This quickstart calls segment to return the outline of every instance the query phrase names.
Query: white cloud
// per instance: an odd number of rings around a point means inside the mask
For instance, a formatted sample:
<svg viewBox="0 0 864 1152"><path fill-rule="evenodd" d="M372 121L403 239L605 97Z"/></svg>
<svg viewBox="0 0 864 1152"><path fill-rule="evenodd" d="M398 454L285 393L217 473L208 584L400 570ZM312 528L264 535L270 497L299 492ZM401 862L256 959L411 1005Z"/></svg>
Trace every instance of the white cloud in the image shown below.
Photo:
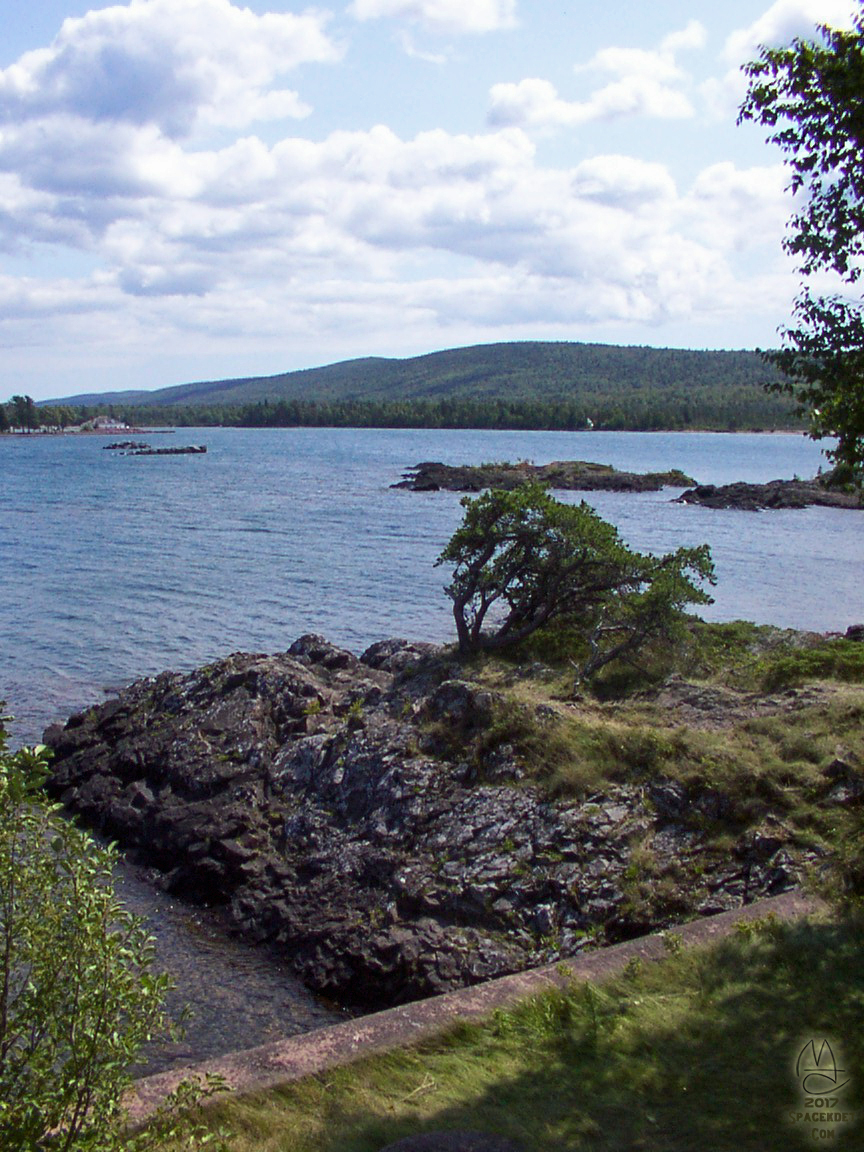
<svg viewBox="0 0 864 1152"><path fill-rule="evenodd" d="M492 126L517 126L542 129L577 126L591 122L629 116L643 116L665 119L689 118L695 113L690 100L681 92L648 76L633 75L597 90L587 101L574 102L563 100L550 82L532 77L517 83L499 83L490 90L488 121Z"/></svg>
<svg viewBox="0 0 864 1152"><path fill-rule="evenodd" d="M448 62L448 56L444 53L435 53L424 50L418 47L413 37L407 30L403 30L398 37L398 41L404 52L410 57L422 60L427 63L438 65L442 65Z"/></svg>
<svg viewBox="0 0 864 1152"><path fill-rule="evenodd" d="M669 34L661 41L660 50L661 55L674 55L680 51L700 50L706 46L708 38L706 28L698 21L692 18L683 29L676 30Z"/></svg>
<svg viewBox="0 0 864 1152"><path fill-rule="evenodd" d="M755 57L760 46L779 47L789 44L795 38L806 39L812 37L817 26L825 24L839 28L851 28L854 16L854 5L848 0L778 0L757 20L747 27L731 33L727 39L724 54L729 64L740 65Z"/></svg>
<svg viewBox="0 0 864 1152"><path fill-rule="evenodd" d="M348 10L360 21L387 18L403 18L423 25L433 31L458 34L473 33L483 33L512 28L516 25L516 0L432 0L354 0Z"/></svg>
<svg viewBox="0 0 864 1152"><path fill-rule="evenodd" d="M667 168L659 163L649 163L621 155L602 155L582 162L573 170L572 183L574 191L579 197L620 207L628 207L637 215L648 206L661 202L671 203L676 199L677 193L675 183Z"/></svg>
<svg viewBox="0 0 864 1152"><path fill-rule="evenodd" d="M0 278L0 327L6 348L107 344L130 359L147 347L180 346L188 356L271 347L274 356L318 360L499 336L589 334L599 325L628 325L644 340L644 326L718 322L748 309L784 313L790 293L780 241L788 212L781 167L744 170L721 158L684 189L665 165L618 154L610 132L609 152L566 167L549 165L528 132L638 114L667 118L690 115L691 77L680 65L681 53L702 48L705 32L695 21L648 50L606 49L589 62L597 88L582 101L567 101L544 79L492 88L492 131L459 135L442 128L405 136L384 125L311 139L298 134L267 142L255 134L193 135L197 126L245 124L250 118L304 111L280 81L284 68L336 56L322 15L259 17L224 0L133 0L66 24L52 47L24 57L0 75L0 249L17 268L34 253L49 252L84 269L77 280L53 274ZM426 21L458 13L455 5L366 0L365 11ZM131 69L116 93L111 85L111 51ZM512 4L487 7L487 19L513 18ZM257 370L249 358L238 371Z"/></svg>
<svg viewBox="0 0 864 1152"><path fill-rule="evenodd" d="M795 39L808 39L814 36L818 26L826 24L838 28L848 28L852 26L854 14L850 0L776 0L761 17L745 28L736 30L727 37L722 55L730 69L721 77L708 80L702 85L702 93L709 109L717 120L728 119L736 115L747 91L747 79L742 70L745 65L758 57L760 47L782 47L789 44Z"/></svg>
<svg viewBox="0 0 864 1152"><path fill-rule="evenodd" d="M551 294L558 313L576 319L658 323L668 315L687 315L700 299L707 308L718 284L734 279L726 266L727 251L744 241L744 225L736 236L704 228L706 219L742 218L748 177L734 172L709 173L693 193L682 197L666 168L621 156L595 157L563 172L539 166L528 138L517 129L475 137L453 136L439 130L405 140L381 126L367 133L336 133L319 144L292 138L268 149L261 141L244 140L222 151L175 156L173 173L160 190L127 206L126 214L107 224L100 246L117 292L140 298L204 297L208 315L230 313L244 284L254 284L271 307L314 312L323 289L352 308L372 290L394 316L406 292L414 307L431 309L445 325L453 320L434 282L421 274L405 286L406 268L437 254L456 268L447 298L475 315L504 311L504 303L539 322ZM470 297L473 282L502 277L488 305ZM530 299L520 302L515 285L532 285ZM188 190L184 197L169 188L173 183Z"/></svg>
<svg viewBox="0 0 864 1152"><path fill-rule="evenodd" d="M730 161L723 161L706 167L696 179L688 197L686 209L689 227L713 248L730 254L740 252L767 252L773 262L782 262L779 246L789 213L790 203L786 188L788 176L781 164L740 170Z"/></svg>
<svg viewBox="0 0 864 1152"><path fill-rule="evenodd" d="M653 50L613 47L598 51L589 63L576 71L593 69L617 74L621 78L638 77L659 82L679 81L685 79L686 75L676 62L677 52L701 49L705 44L707 37L704 27L696 20L691 20L686 27L669 34L661 42L658 48Z"/></svg>
<svg viewBox="0 0 864 1152"><path fill-rule="evenodd" d="M561 99L552 82L538 78L528 78L516 83L500 83L493 86L489 94L488 122L493 126L511 126L518 125L525 128L546 128L577 125L589 119L586 105L579 105Z"/></svg>
<svg viewBox="0 0 864 1152"><path fill-rule="evenodd" d="M44 324L46 320L63 323L66 316L103 315L111 310L119 302L110 285L100 282L99 277L92 277L85 281L70 279L41 280L34 277L17 277L0 275L0 315L6 325L22 321Z"/></svg>
<svg viewBox="0 0 864 1152"><path fill-rule="evenodd" d="M302 63L334 61L339 53L325 32L326 17L322 13L256 15L225 0L131 0L131 4L89 12L83 18L66 20L51 47L26 54L0 74L0 123L16 124L57 115L76 116L89 121L157 126L165 135L178 138L188 135L199 123L237 126L262 118L301 117L309 111L295 92L277 86L280 77Z"/></svg>
<svg viewBox="0 0 864 1152"><path fill-rule="evenodd" d="M665 166L618 155L593 157L567 170L541 166L530 139L518 128L468 137L435 130L405 140L383 125L366 132L336 132L319 143L292 137L270 146L251 136L218 151L186 151L154 132L115 125L118 158L103 171L92 149L85 164L70 147L68 185L36 193L11 176L0 179L0 217L39 240L51 219L57 238L99 254L102 269L98 287L81 288L87 310L120 311L124 298L162 325L219 333L220 342L236 332L309 336L343 322L342 340L365 323L402 330L410 322L450 327L505 324L598 323L655 324L729 309L740 284L733 265L755 247L773 266L783 225L782 184L773 169L739 173L732 165L714 166L683 194ZM52 290L30 284L2 323L37 312ZM440 277L429 270L438 263L448 272ZM53 296L62 301L65 284Z"/></svg>
<svg viewBox="0 0 864 1152"><path fill-rule="evenodd" d="M648 50L614 47L602 50L576 72L600 71L617 78L597 89L585 101L568 101L561 98L553 85L543 79L529 78L517 83L500 83L490 89L489 123L495 126L518 126L543 130L561 127L572 127L594 121L636 116L664 119L688 118L694 115L694 109L685 91L689 77L677 64L676 54L680 51L702 48L705 41L705 29L696 21L691 21L685 28L667 36L656 50Z"/></svg>

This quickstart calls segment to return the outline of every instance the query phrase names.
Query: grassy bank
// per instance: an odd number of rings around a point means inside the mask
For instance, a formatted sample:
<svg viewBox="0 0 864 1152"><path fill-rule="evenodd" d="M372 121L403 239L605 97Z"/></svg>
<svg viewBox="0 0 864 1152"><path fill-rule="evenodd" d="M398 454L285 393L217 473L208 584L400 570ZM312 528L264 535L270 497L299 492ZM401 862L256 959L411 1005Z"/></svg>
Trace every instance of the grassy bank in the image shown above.
<svg viewBox="0 0 864 1152"><path fill-rule="evenodd" d="M670 956L660 964L632 969L615 981L542 996L477 1026L460 1026L434 1042L358 1063L257 1098L221 1105L213 1119L230 1125L235 1152L372 1152L408 1134L454 1128L482 1129L521 1141L528 1152L638 1148L667 1152L772 1150L813 1147L809 1125L789 1119L804 1106L794 1066L799 1051L812 1038L828 1038L851 1072L851 1083L841 1091L844 1110L860 1114L864 1081L864 1038L860 1027L864 1005L864 956L855 924L826 921L791 925L763 922L708 950L676 953L676 937L670 937ZM835 1148L864 1148L864 1126L833 1124Z"/></svg>
<svg viewBox="0 0 864 1152"><path fill-rule="evenodd" d="M864 793L864 643L741 623L714 625L695 622L674 646L647 653L638 667L612 667L593 685L574 684L573 639L562 634L542 638L515 660L477 658L464 668L465 675L494 696L492 723L437 733L451 742L454 760L470 762L479 780L505 749L522 763L522 784L537 787L552 800L580 805L584 813L609 796L640 804L658 820L632 848L628 873L630 913L648 922L686 915L691 895L710 886L717 871L733 860L764 861L782 846L790 874L834 895L852 889L864 894L864 846L860 813ZM663 829L670 820L677 826L676 848L670 851Z"/></svg>

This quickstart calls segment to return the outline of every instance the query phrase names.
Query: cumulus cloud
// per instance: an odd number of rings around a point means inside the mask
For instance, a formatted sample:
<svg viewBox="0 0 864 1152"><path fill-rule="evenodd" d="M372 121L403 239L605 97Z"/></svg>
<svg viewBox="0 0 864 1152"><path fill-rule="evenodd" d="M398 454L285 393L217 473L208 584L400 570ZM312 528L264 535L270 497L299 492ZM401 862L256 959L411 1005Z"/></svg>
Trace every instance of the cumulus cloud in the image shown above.
<svg viewBox="0 0 864 1152"><path fill-rule="evenodd" d="M612 47L598 51L589 63L577 71L598 70L614 73L623 78L636 76L662 83L686 79L686 73L677 65L676 57L678 52L699 49L705 46L706 34L704 27L697 20L691 20L686 27L665 36L656 50Z"/></svg>
<svg viewBox="0 0 864 1152"><path fill-rule="evenodd" d="M325 32L326 19L321 13L255 15L248 9L236 7L228 0L132 0L131 4L91 11L79 19L67 19L50 47L28 53L0 74L0 123L16 124L61 115L97 122L124 123L139 126L152 125L171 138L186 137L198 124L241 125L262 119L304 116L309 110L294 91L279 86L279 78L302 63L333 61L339 52Z"/></svg>
<svg viewBox="0 0 864 1152"><path fill-rule="evenodd" d="M0 314L6 324L23 321L44 324L47 320L63 323L65 318L88 315L99 316L111 311L118 301L111 285L97 276L84 279L60 278L44 280L33 277L16 277L0 274Z"/></svg>
<svg viewBox="0 0 864 1152"><path fill-rule="evenodd" d="M682 210L686 217L682 224L691 234L698 235L705 246L722 253L731 261L742 255L748 255L753 266L768 264L778 269L785 267L791 270L792 261L781 252L780 245L789 213L790 203L787 189L788 175L781 164L740 170L730 161L722 161L705 168L695 180Z"/></svg>
<svg viewBox="0 0 864 1152"><path fill-rule="evenodd" d="M437 130L405 139L381 125L366 132L336 132L320 142L291 137L269 146L254 137L239 140L224 149L187 151L150 130L124 141L126 158L100 176L96 162L70 188L35 192L10 176L0 180L0 222L32 228L35 241L49 218L63 240L99 254L103 278L87 299L101 301L110 313L124 298L198 331L270 333L326 331L340 319L343 340L374 313L374 331L421 322L445 327L475 324L601 323L656 324L724 308L736 292L735 258L754 244L744 223L757 221L760 238L780 250L782 183L773 171L742 173L730 165L715 167L683 193L665 166L620 155L596 156L565 170L540 165L532 141L520 128L464 137ZM39 294L33 286L24 289L16 314L39 310Z"/></svg>
<svg viewBox="0 0 864 1152"><path fill-rule="evenodd" d="M266 344L319 360L395 348L400 340L485 339L499 331L540 334L604 324L649 325L731 314L760 291L760 308L779 291L780 241L787 212L779 169L740 170L730 163L714 165L683 189L666 166L610 152L566 167L548 166L527 130L633 114L688 115L690 78L678 63L681 52L700 49L705 33L695 21L648 51L608 49L590 62L603 81L584 103L568 102L544 79L495 88L496 128L469 136L440 129L404 136L383 125L308 139L298 134L266 141L252 133L196 136L195 128L275 112L288 97L279 80L286 67L336 56L321 15L261 18L224 0L132 0L128 7L107 9L67 23L51 48L24 57L0 75L0 250L19 256L28 247L83 254L81 279L8 277L0 282L0 330L23 347L45 340L44 316L54 315L53 338L66 344L85 339L124 350L176 338L190 349ZM365 0L366 15L400 15L429 23L433 13L457 12L456 5ZM512 4L487 8L501 20L514 14ZM125 82L112 96L112 69L121 71ZM741 271L758 251L759 268Z"/></svg>
<svg viewBox="0 0 864 1152"><path fill-rule="evenodd" d="M206 295L212 302L233 297L244 280L280 295L286 283L308 303L323 283L353 299L360 284L389 285L398 298L407 266L437 255L465 273L531 282L569 285L571 315L649 321L691 309L693 300L723 271L725 236L700 236L705 189L684 197L665 167L620 156L595 157L566 171L539 167L530 139L517 129L469 138L435 130L405 141L384 126L365 132L337 132L318 144L291 138L269 148L259 141L242 141L224 150L178 157L178 173L190 194L180 198L164 189L109 225L100 246L113 267L117 290L137 296ZM740 181L705 178L713 190L712 212L739 208ZM452 281L463 305L468 294L458 273ZM412 289L419 299L423 292L421 276Z"/></svg>
<svg viewBox="0 0 864 1152"><path fill-rule="evenodd" d="M448 62L448 54L439 52L432 52L418 47L414 38L409 31L403 30L398 37L398 41L404 52L410 57L436 65L442 65Z"/></svg>
<svg viewBox="0 0 864 1152"><path fill-rule="evenodd" d="M362 21L385 18L399 18L423 25L432 31L457 34L483 33L512 28L516 23L516 4L515 0L446 0L355 0L348 8L355 18Z"/></svg>
<svg viewBox="0 0 864 1152"><path fill-rule="evenodd" d="M689 78L676 61L678 52L701 48L705 42L705 29L696 21L691 21L686 27L667 36L655 50L612 48L601 50L579 72L596 71L617 77L596 90L585 101L568 101L561 98L553 85L543 79L529 78L517 83L500 83L491 88L488 118L490 125L546 129L577 126L588 122L637 115L664 119L687 118L694 114L694 109L684 89Z"/></svg>

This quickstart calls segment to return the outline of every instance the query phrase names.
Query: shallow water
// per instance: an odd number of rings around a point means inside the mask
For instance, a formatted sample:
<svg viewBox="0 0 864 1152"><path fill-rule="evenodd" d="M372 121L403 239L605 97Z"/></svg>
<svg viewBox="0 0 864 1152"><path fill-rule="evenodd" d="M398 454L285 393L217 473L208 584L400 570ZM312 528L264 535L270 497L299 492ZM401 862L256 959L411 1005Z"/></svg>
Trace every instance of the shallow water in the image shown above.
<svg viewBox="0 0 864 1152"><path fill-rule="evenodd" d="M347 1014L315 998L293 974L288 964L268 949L250 945L230 935L218 913L185 905L150 885L143 870L127 864L117 869L116 890L126 906L149 923L156 940L156 968L170 973L176 985L167 1002L168 1013L177 1021L185 1009L189 1013L179 1041L154 1044L146 1053L143 1069L149 1074L305 1032L344 1020Z"/></svg>

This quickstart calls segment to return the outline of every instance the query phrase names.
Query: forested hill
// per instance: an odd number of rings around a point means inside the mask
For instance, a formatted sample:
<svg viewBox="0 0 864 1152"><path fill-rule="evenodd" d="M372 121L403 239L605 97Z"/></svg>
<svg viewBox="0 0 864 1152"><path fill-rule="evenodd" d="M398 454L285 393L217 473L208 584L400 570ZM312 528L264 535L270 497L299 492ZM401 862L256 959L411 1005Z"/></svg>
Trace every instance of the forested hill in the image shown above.
<svg viewBox="0 0 864 1152"><path fill-rule="evenodd" d="M280 375L194 383L156 390L70 397L64 404L110 407L145 420L186 423L410 425L576 427L591 423L599 427L789 427L795 424L788 399L765 393L763 385L777 376L754 351L701 351L573 343L519 342L466 347L407 359L365 358Z"/></svg>
<svg viewBox="0 0 864 1152"><path fill-rule="evenodd" d="M74 396L62 402L75 405L116 403L141 405L244 404L265 400L354 401L459 398L558 399L644 387L651 389L670 389L760 385L775 374L756 353L747 351L699 351L571 343L524 342L483 345L432 353L408 359L365 358L271 376L191 383L157 390Z"/></svg>

